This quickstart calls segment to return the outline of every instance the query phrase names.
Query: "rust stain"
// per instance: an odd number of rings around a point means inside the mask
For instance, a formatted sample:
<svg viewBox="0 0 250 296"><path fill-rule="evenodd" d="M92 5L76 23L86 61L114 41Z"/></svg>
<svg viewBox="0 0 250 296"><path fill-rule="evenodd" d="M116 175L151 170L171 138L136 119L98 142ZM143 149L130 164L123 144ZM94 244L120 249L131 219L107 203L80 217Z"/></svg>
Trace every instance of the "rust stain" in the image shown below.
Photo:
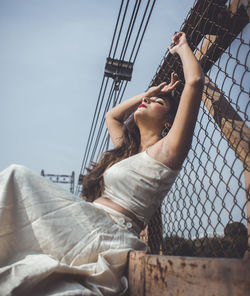
<svg viewBox="0 0 250 296"><path fill-rule="evenodd" d="M149 271L149 273L153 273L153 269L152 266L150 266L147 268Z"/></svg>
<svg viewBox="0 0 250 296"><path fill-rule="evenodd" d="M165 275L166 275L166 270L168 269L167 266L162 266L162 265L159 259L158 260L158 257L156 261L158 270L157 270L160 276L160 277L161 284L162 282L167 289L168 286ZM159 278L157 274L157 278L159 281Z"/></svg>
<svg viewBox="0 0 250 296"><path fill-rule="evenodd" d="M157 257L157 261L155 262L157 262L157 266L159 269L160 273L164 272L163 271L161 264L161 263Z"/></svg>

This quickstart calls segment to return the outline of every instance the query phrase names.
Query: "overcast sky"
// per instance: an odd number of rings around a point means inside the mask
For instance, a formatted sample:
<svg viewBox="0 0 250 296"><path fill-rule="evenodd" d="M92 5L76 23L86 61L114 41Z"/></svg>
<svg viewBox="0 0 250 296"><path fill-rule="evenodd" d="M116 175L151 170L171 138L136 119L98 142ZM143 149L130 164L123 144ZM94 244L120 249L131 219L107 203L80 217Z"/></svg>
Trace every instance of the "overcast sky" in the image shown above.
<svg viewBox="0 0 250 296"><path fill-rule="evenodd" d="M38 173L44 168L45 173L70 174L74 170L78 176L103 75L106 58L108 54L121 1L115 0L98 1L74 0L0 0L0 96L1 100L0 115L1 154L0 159L0 171L13 163L25 165ZM193 4L194 0L176 1L157 0L137 59L134 68L133 77L126 90L125 98L144 91L149 84L171 40L173 33L179 29Z"/></svg>

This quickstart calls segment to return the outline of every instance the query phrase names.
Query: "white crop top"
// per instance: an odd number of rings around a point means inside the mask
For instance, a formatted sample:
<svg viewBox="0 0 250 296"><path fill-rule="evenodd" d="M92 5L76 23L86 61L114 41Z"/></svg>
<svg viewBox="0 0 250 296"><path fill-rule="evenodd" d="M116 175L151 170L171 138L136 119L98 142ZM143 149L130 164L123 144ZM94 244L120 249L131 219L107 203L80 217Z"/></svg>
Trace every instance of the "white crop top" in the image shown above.
<svg viewBox="0 0 250 296"><path fill-rule="evenodd" d="M171 187L180 171L181 170L173 170L162 163L149 156L146 151L144 151L123 160L115 164L106 170L104 174L104 189L103 196L107 197L116 203L135 214L140 221L144 222L144 226L148 223L151 217L160 205L163 199Z"/></svg>

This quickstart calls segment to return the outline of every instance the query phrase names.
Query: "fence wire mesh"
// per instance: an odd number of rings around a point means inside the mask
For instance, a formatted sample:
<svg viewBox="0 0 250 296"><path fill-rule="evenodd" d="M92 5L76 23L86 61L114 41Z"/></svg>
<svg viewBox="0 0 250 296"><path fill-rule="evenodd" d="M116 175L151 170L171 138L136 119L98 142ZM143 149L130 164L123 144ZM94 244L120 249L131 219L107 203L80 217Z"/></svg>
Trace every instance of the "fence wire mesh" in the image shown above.
<svg viewBox="0 0 250 296"><path fill-rule="evenodd" d="M147 240L152 254L157 254L217 257L242 257L247 249L248 245L248 218L250 214L249 207L250 160L249 151L250 136L249 127L249 38L250 34L249 21L249 1L218 1L209 0L203 1L197 0L190 11L180 30L185 32L190 45L200 62L206 76L202 100L194 135L191 149L179 175L175 183L166 197L159 212L153 216L146 230L140 236ZM155 85L163 81L169 81L171 72L176 71L183 82L175 92L175 97L179 100L184 84L181 62L179 58L174 57L167 52L150 85Z"/></svg>

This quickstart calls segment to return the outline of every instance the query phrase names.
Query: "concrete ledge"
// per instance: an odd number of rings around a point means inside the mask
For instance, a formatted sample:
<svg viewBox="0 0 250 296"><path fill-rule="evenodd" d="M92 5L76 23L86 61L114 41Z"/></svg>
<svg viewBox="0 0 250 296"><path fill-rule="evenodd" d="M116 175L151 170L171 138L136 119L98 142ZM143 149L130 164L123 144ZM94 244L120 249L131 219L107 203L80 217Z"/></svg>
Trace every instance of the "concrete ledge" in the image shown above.
<svg viewBox="0 0 250 296"><path fill-rule="evenodd" d="M188 257L172 256L150 255L140 252L131 252L129 256L128 274L129 284L129 296L155 296L159 295L163 296L196 296L200 295L205 296L211 295L216 296L225 296L229 295L236 296L249 295L250 289L250 259L206 258Z"/></svg>

